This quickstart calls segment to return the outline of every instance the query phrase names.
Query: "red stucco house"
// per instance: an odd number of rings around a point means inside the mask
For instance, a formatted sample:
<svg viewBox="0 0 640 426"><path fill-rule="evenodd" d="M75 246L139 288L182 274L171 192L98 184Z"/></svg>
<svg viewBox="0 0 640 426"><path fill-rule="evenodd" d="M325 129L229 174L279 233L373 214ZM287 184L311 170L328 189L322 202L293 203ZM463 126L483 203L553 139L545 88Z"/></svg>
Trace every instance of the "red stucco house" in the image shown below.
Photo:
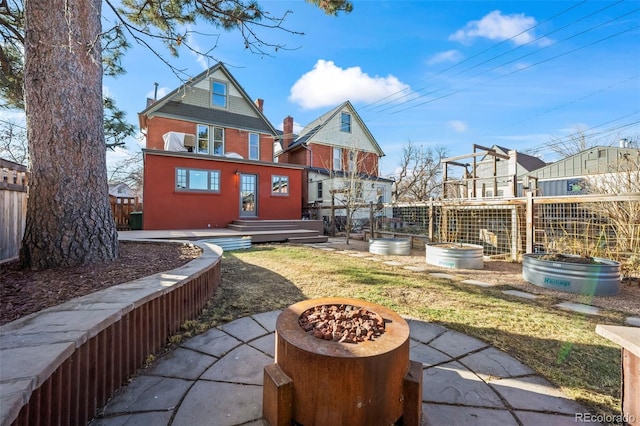
<svg viewBox="0 0 640 426"><path fill-rule="evenodd" d="M139 115L140 129L146 136L146 147L143 151L144 161L144 204L143 229L186 229L223 228L236 219L300 219L305 181L303 175L305 166L273 162L273 145L279 134L262 112L263 101L259 99L254 103L235 79L222 64L218 64L156 101L149 101L147 107Z"/></svg>

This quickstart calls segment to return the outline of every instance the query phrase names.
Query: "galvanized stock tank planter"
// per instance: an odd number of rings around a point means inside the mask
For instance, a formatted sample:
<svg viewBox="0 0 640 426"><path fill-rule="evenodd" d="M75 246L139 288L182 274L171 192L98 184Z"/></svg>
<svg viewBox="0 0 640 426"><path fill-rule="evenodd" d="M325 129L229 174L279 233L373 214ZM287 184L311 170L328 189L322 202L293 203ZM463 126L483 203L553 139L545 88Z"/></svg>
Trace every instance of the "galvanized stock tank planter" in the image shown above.
<svg viewBox="0 0 640 426"><path fill-rule="evenodd" d="M483 247L479 245L456 243L438 243L436 244L426 244L426 263L442 267L454 269L483 269Z"/></svg>
<svg viewBox="0 0 640 426"><path fill-rule="evenodd" d="M612 260L600 258L590 258L589 262L583 261L584 257L573 255L559 255L543 253L532 253L523 255L523 278L532 284L551 289L572 293L600 296L617 295L620 291L621 278L620 273L620 263Z"/></svg>
<svg viewBox="0 0 640 426"><path fill-rule="evenodd" d="M411 249L411 240L408 238L377 238L369 240L369 252L374 254L389 255L410 255Z"/></svg>

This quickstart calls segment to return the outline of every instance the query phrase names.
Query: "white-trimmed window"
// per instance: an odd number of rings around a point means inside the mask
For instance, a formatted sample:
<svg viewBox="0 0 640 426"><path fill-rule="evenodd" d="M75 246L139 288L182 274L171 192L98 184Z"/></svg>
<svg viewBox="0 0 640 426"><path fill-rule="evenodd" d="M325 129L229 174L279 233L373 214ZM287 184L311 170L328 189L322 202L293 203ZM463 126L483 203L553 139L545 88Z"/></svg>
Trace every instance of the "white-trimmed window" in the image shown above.
<svg viewBox="0 0 640 426"><path fill-rule="evenodd" d="M289 177L287 176L276 175L272 175L272 195L289 195Z"/></svg>
<svg viewBox="0 0 640 426"><path fill-rule="evenodd" d="M221 172L218 170L209 170L182 168L176 168L176 190L181 191L193 191L216 192L220 192L220 184Z"/></svg>
<svg viewBox="0 0 640 426"><path fill-rule="evenodd" d="M249 159L254 160L259 160L260 154L259 138L259 134L255 133L249 133Z"/></svg>
<svg viewBox="0 0 640 426"><path fill-rule="evenodd" d="M201 154L220 155L224 155L224 134L225 136L224 128L201 124L197 124L197 131L198 143L197 152Z"/></svg>
<svg viewBox="0 0 640 426"><path fill-rule="evenodd" d="M317 183L317 200L322 200L323 198L323 183L324 182L320 181L318 182Z"/></svg>
<svg viewBox="0 0 640 426"><path fill-rule="evenodd" d="M220 81L216 80L212 80L211 85L211 105L215 107L227 108L227 83Z"/></svg>
<svg viewBox="0 0 640 426"><path fill-rule="evenodd" d="M342 149L340 148L335 148L334 146L333 151L333 170L342 170Z"/></svg>
<svg viewBox="0 0 640 426"><path fill-rule="evenodd" d="M342 132L351 133L351 115L347 113L343 112L341 114L341 127L340 129Z"/></svg>

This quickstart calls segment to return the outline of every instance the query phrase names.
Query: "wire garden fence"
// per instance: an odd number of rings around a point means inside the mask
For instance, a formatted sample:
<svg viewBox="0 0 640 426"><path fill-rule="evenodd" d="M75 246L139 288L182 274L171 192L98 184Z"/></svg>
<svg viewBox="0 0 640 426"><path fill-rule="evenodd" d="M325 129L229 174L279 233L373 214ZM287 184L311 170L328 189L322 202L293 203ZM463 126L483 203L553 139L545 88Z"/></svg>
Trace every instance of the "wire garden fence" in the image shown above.
<svg viewBox="0 0 640 426"><path fill-rule="evenodd" d="M483 245L485 256L506 258L518 261L523 253L540 252L573 254L611 259L621 262L624 276L640 276L640 194L610 195L584 195L573 197L535 197L530 194L525 198L486 200L449 200L385 205L382 209L373 207L370 216L374 219L369 226L375 236L412 235L430 242L454 242Z"/></svg>

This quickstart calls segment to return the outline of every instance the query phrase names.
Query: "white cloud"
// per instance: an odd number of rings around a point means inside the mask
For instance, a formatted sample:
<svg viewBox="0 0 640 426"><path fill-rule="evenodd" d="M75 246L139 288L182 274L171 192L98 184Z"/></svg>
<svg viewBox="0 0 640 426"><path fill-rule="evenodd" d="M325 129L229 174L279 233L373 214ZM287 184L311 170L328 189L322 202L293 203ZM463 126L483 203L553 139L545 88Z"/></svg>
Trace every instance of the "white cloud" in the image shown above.
<svg viewBox="0 0 640 426"><path fill-rule="evenodd" d="M447 123L449 127L450 127L455 131L459 133L463 133L467 131L468 127L467 123L463 121L457 120L452 120Z"/></svg>
<svg viewBox="0 0 640 426"><path fill-rule="evenodd" d="M449 62L457 62L462 59L462 55L459 51L455 50L449 50L444 52L438 53L432 56L427 62L430 65Z"/></svg>
<svg viewBox="0 0 640 426"><path fill-rule="evenodd" d="M311 109L329 106L334 106L347 100L354 102L373 102L396 94L400 97L403 91L409 90L409 86L403 83L393 76L381 77L377 76L372 77L362 71L361 67L354 67L343 69L335 65L333 61L318 60L313 69L300 77L294 84L290 91L289 101L296 103L305 109Z"/></svg>
<svg viewBox="0 0 640 426"><path fill-rule="evenodd" d="M468 22L464 28L457 31L449 37L449 40L467 43L471 42L475 38L481 37L492 40L501 41L509 39L513 37L513 43L520 45L528 43L535 39L534 31L527 31L527 29L533 27L536 23L535 18L526 16L523 14L502 15L501 11L497 10L491 12L479 20Z"/></svg>

